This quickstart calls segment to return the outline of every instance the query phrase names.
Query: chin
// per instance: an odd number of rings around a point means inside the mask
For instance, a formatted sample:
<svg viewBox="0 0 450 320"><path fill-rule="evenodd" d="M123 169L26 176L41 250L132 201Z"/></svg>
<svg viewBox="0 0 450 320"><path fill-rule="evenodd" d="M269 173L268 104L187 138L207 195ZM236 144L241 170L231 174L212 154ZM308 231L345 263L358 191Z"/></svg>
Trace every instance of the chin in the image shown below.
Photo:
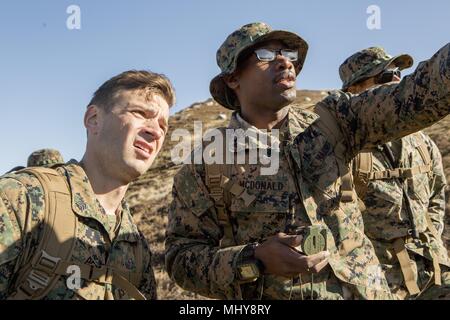
<svg viewBox="0 0 450 320"><path fill-rule="evenodd" d="M148 170L150 166L149 165L145 165L141 163L127 163L125 168L123 168L124 177L125 175L129 181L128 182L134 181L142 175Z"/></svg>
<svg viewBox="0 0 450 320"><path fill-rule="evenodd" d="M297 96L297 90L294 88L292 88L282 93L281 97L289 104L295 101L295 100Z"/></svg>

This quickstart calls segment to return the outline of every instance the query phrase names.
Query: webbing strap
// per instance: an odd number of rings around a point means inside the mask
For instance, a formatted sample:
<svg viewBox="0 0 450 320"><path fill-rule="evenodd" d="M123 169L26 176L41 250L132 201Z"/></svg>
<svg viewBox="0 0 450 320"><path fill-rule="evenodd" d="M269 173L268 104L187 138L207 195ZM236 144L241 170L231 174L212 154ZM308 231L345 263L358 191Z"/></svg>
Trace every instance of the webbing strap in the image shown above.
<svg viewBox="0 0 450 320"><path fill-rule="evenodd" d="M71 196L69 188L65 179L56 170L45 168L28 168L20 171L33 175L38 179L42 186L44 193L45 212L43 222L43 232L34 256L29 264L22 267L19 273L16 284L16 292L10 295L9 299L13 300L40 299L46 296L50 290L54 287L61 275L53 272L60 260L67 260L71 257L73 248L75 243L75 239L77 220L71 208Z"/></svg>
<svg viewBox="0 0 450 320"><path fill-rule="evenodd" d="M104 266L100 268L93 267L92 265L83 264L77 265L80 269L80 277L88 281L94 281L98 283L116 286L126 292L132 299L139 300L146 300L145 296L129 281L123 276L123 272L110 267ZM137 272L126 272L129 278L135 278L138 276L142 276ZM111 293L106 293L105 299L109 300L113 300Z"/></svg>
<svg viewBox="0 0 450 320"><path fill-rule="evenodd" d="M417 149L422 158L423 161L425 165L430 164L431 164L432 160L429 152L428 149L424 143L423 143L418 146L417 145Z"/></svg>
<svg viewBox="0 0 450 320"><path fill-rule="evenodd" d="M418 174L427 173L431 172L432 169L430 164L426 164L428 165L423 165L410 168L397 168L392 170L378 171L367 171L360 169L358 171L358 175L361 179L365 181L380 180L393 179L397 178L404 179L412 178L414 176Z"/></svg>
<svg viewBox="0 0 450 320"><path fill-rule="evenodd" d="M133 281L138 282L142 277L142 244L138 244L136 251L137 272L129 272L125 274L108 267L97 268L91 265L74 263L71 259L72 253L76 238L77 219L71 207L71 194L66 181L57 171L45 168L34 168L26 169L20 172L27 172L37 177L43 187L45 199L44 229L37 249L30 263L21 268L16 285L16 291L7 298L13 300L19 300L40 299L46 296L56 284L61 275L67 275L68 266L77 265L80 269L80 277L85 280L114 285L122 289L133 299L141 300L146 299L133 284L122 275L128 276ZM105 299L113 299L112 293L107 291Z"/></svg>
<svg viewBox="0 0 450 320"><path fill-rule="evenodd" d="M360 152L353 160L352 164L353 166L353 171L355 172L354 181L356 191L359 197L359 206L364 209L361 211L365 211L365 206L363 201L360 199L364 199L368 189L368 184L367 175L360 174L363 172L368 172L372 171L373 161L373 156L371 152Z"/></svg>
<svg viewBox="0 0 450 320"><path fill-rule="evenodd" d="M435 254L430 247L429 251L433 261L434 275L434 281L436 285L441 285L441 269L439 264L439 260L437 256ZM434 225L428 212L425 213L428 228L431 233L435 238L436 240L440 239L439 234Z"/></svg>
<svg viewBox="0 0 450 320"><path fill-rule="evenodd" d="M124 290L129 296L135 300L146 300L145 296L132 284L125 278L119 274L117 273L113 273L112 278L112 284Z"/></svg>
<svg viewBox="0 0 450 320"><path fill-rule="evenodd" d="M224 199L224 195L225 191L223 186L229 182L229 178L224 174L226 170L230 170L226 167L231 167L230 165L222 164L205 164L206 176L206 184L209 190L211 196L215 204L215 207L217 211L217 215L218 221L223 230L224 234L220 242L220 247L226 247L234 245L235 241L231 222Z"/></svg>
<svg viewBox="0 0 450 320"><path fill-rule="evenodd" d="M410 295L415 295L421 292L418 286L415 274L412 267L412 263L409 257L409 255L405 247L405 243L403 238L399 238L394 241L393 246L396 255L399 261L402 273L405 281L405 285Z"/></svg>

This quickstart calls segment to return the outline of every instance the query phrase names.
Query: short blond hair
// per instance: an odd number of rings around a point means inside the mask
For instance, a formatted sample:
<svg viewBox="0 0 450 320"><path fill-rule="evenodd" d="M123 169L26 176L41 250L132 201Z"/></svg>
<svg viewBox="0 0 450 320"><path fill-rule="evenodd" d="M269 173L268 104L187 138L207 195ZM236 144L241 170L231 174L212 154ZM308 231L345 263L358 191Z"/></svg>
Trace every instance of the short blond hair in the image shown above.
<svg viewBox="0 0 450 320"><path fill-rule="evenodd" d="M114 102L115 94L121 90L137 90L146 92L148 94L159 94L164 98L170 107L174 105L176 100L174 88L170 81L165 75L143 70L129 70L111 78L103 84L97 89L88 105L96 105L107 111L109 111Z"/></svg>

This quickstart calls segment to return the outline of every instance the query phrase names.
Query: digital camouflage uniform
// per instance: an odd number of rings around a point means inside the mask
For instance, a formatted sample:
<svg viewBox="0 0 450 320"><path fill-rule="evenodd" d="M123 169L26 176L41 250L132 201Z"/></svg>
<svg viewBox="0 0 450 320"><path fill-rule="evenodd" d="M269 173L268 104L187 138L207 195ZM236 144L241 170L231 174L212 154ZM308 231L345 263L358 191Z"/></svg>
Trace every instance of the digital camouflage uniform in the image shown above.
<svg viewBox="0 0 450 320"><path fill-rule="evenodd" d="M42 149L34 152L28 157L27 164L28 167L34 167L47 166L47 167L51 166L55 164L64 163L64 160L62 156L59 151L52 149Z"/></svg>
<svg viewBox="0 0 450 320"><path fill-rule="evenodd" d="M137 287L147 299L156 299L156 285L151 263L151 256L147 242L134 223L127 204L123 201L120 211L117 216L107 215L96 198L83 168L73 160L56 168L57 172L66 178L70 186L73 213L77 220L76 238L71 259L73 265L90 266L95 270L106 265L113 269L118 270L123 274L131 274L138 269L143 271ZM46 205L42 187L36 177L30 174L18 172L0 177L0 299L8 299L17 286L14 281L17 270L37 254L34 251L42 237L43 226L42 222ZM127 293L113 285L81 279L81 285L79 289L70 290L65 284L68 276L62 275L53 288L44 299L130 299ZM136 266L136 261L143 261L141 266ZM141 251L135 249L141 244ZM137 252L141 252L141 257L137 257Z"/></svg>
<svg viewBox="0 0 450 320"><path fill-rule="evenodd" d="M373 242L378 257L383 266L392 293L401 299L411 296L407 289L402 271L394 249L394 241L399 238L404 238L413 264L414 277L421 292L418 297L430 299L450 298L450 274L447 269L450 263L446 249L441 238L444 226L446 178L443 169L442 158L439 150L431 138L422 132L418 132L386 144L392 151L394 158L398 165L393 167L382 146L371 150L372 170L380 175L377 179L369 178L367 173L360 169L353 173L358 185L356 189L364 204L363 218L365 225L365 232ZM373 47L360 51L349 58L340 66L340 74L344 88L383 71L391 63L401 69L412 64L412 59L406 55L391 57L382 48ZM403 180L393 177L381 178L381 173L399 168L406 169L421 167L425 169ZM442 268L441 286L434 285L434 271L432 255L438 260ZM422 144L432 163L427 163L419 148ZM427 213L436 230L437 237L431 231L427 223ZM420 239L414 239L411 235L412 224L420 234ZM409 202L405 201L403 190L407 192ZM354 162L354 169L357 169L358 157ZM409 59L411 63L398 63ZM412 209L409 214L408 205Z"/></svg>
<svg viewBox="0 0 450 320"><path fill-rule="evenodd" d="M334 138L320 128L317 114L292 106L287 119L281 127L280 168L277 174L272 176L261 176L257 166L244 165L244 170L233 166L231 180L245 187L247 192L257 197L248 207L239 199L232 197L230 207L233 230L237 243L229 246L219 246L224 234L217 217L217 211L205 185L205 165L185 165L175 177L173 191L174 199L170 209L166 243L166 268L172 279L183 288L212 298L258 298L263 286L262 299L300 299L300 281L265 275L253 284L241 284L236 273L236 265L241 251L248 242L260 241L279 232L283 232L293 223L299 226L313 224L326 225L328 232L327 247L330 252L329 265L314 277L316 294L322 299L387 299L391 296L373 247L364 232L362 216L356 200L349 202L340 201L342 179L352 158L360 151L417 131L439 120L450 113L450 43L436 53L430 60L423 62L412 76L405 77L399 85L380 87L356 96L336 90L321 102L333 115L344 136L339 148L333 146ZM230 58L235 60L241 37L246 41L251 38L252 42L268 32L266 25L256 24L245 27L253 31L250 37L245 33L236 32L222 46L218 53L218 63L224 73L232 73ZM211 88L213 97L231 110L237 107L227 98L217 99L215 88ZM303 298L311 296L308 276L302 276ZM258 181L265 182L266 189L250 188ZM229 127L240 127L235 113ZM274 186L269 191L268 185Z"/></svg>
<svg viewBox="0 0 450 320"><path fill-rule="evenodd" d="M28 157L27 162L27 167L50 167L55 164L64 163L63 158L59 151L52 149L41 149L36 151L35 151ZM5 173L7 174L26 168L22 166L17 166Z"/></svg>

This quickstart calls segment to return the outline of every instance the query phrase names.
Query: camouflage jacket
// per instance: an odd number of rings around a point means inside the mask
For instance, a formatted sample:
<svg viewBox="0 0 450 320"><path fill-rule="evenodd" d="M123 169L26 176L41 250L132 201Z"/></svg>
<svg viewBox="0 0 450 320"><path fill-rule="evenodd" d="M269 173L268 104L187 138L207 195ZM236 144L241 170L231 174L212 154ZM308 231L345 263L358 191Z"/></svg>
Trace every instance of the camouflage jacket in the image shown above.
<svg viewBox="0 0 450 320"><path fill-rule="evenodd" d="M147 242L134 223L127 204L123 201L120 212L116 217L107 215L96 198L84 170L78 165L76 161L72 160L68 164L58 167L57 171L66 178L69 183L73 206L73 211L78 220L75 245L71 260L75 264L87 264L97 268L106 265L119 270L124 273L136 270L135 248L140 241L143 246L143 257L141 257L143 274L138 288L147 299L156 299L156 285L151 263L151 256ZM17 270L35 254L34 250L42 237L42 222L45 210L45 204L42 186L35 176L25 173L20 173L0 177L0 299L7 299L14 287L14 277ZM79 289L70 290L66 285L68 275L62 276L44 299L104 299L107 292L115 299L129 299L128 295L121 289L109 285L81 279L81 285ZM30 221L30 228L25 227L26 221ZM23 176L19 178L22 184L16 179L18 174ZM25 228L32 231L27 235Z"/></svg>
<svg viewBox="0 0 450 320"><path fill-rule="evenodd" d="M388 297L388 288L372 245L364 232L362 216L356 201L344 203L340 201L341 176L346 173L339 169L346 167L354 156L361 151L415 132L441 119L450 113L450 44L447 44L430 59L420 64L414 73L406 77L397 85L382 86L355 96L339 91L333 92L322 101L333 114L344 136L343 148L334 149L332 139L313 122L320 120L318 114L291 108L282 133L283 144L280 159L291 159L294 165L285 171L281 162L279 172L273 179L286 181L287 186L290 175L295 176L298 191L296 196L289 192L273 190L269 193L253 190L258 199L247 209L239 202L233 201L230 207L238 242L235 246L220 248L219 243L224 234L218 223L217 214L205 185L204 165L185 165L175 178L173 192L174 200L170 209L166 245L166 267L172 278L182 287L210 297L223 298L236 298L239 284L236 274L236 265L240 252L246 244L283 231L293 212L298 223L318 223L328 226L327 244L331 255L329 260L333 273L341 283L349 286L354 298L371 299ZM289 298L289 291L282 281L270 281L273 290L268 292L267 298ZM258 172L246 167L248 179L257 179ZM340 298L338 294L322 297Z"/></svg>
<svg viewBox="0 0 450 320"><path fill-rule="evenodd" d="M444 172L440 151L430 137L420 131L388 144L398 145L399 153L394 155L399 164L397 168L410 168L422 166L426 164L418 149L421 144L425 146L431 159L431 171L427 173L419 173L407 179L403 183L398 179L383 179L366 181L367 185L364 195L361 194L365 207L363 214L365 225L365 231L374 244L380 261L388 264L392 255L384 248L396 238L408 236L408 231L411 227L411 219L406 208L407 204L403 197L403 188L407 192L415 226L418 232L427 236L407 244L406 247L413 252L431 259L428 248L432 249L439 259L441 264L449 266L448 254L441 238L436 239L427 228L426 214L428 214L440 238L444 228L446 178ZM389 160L382 150L374 149L372 153L372 171L379 172L393 169ZM353 172L356 177L358 172Z"/></svg>

